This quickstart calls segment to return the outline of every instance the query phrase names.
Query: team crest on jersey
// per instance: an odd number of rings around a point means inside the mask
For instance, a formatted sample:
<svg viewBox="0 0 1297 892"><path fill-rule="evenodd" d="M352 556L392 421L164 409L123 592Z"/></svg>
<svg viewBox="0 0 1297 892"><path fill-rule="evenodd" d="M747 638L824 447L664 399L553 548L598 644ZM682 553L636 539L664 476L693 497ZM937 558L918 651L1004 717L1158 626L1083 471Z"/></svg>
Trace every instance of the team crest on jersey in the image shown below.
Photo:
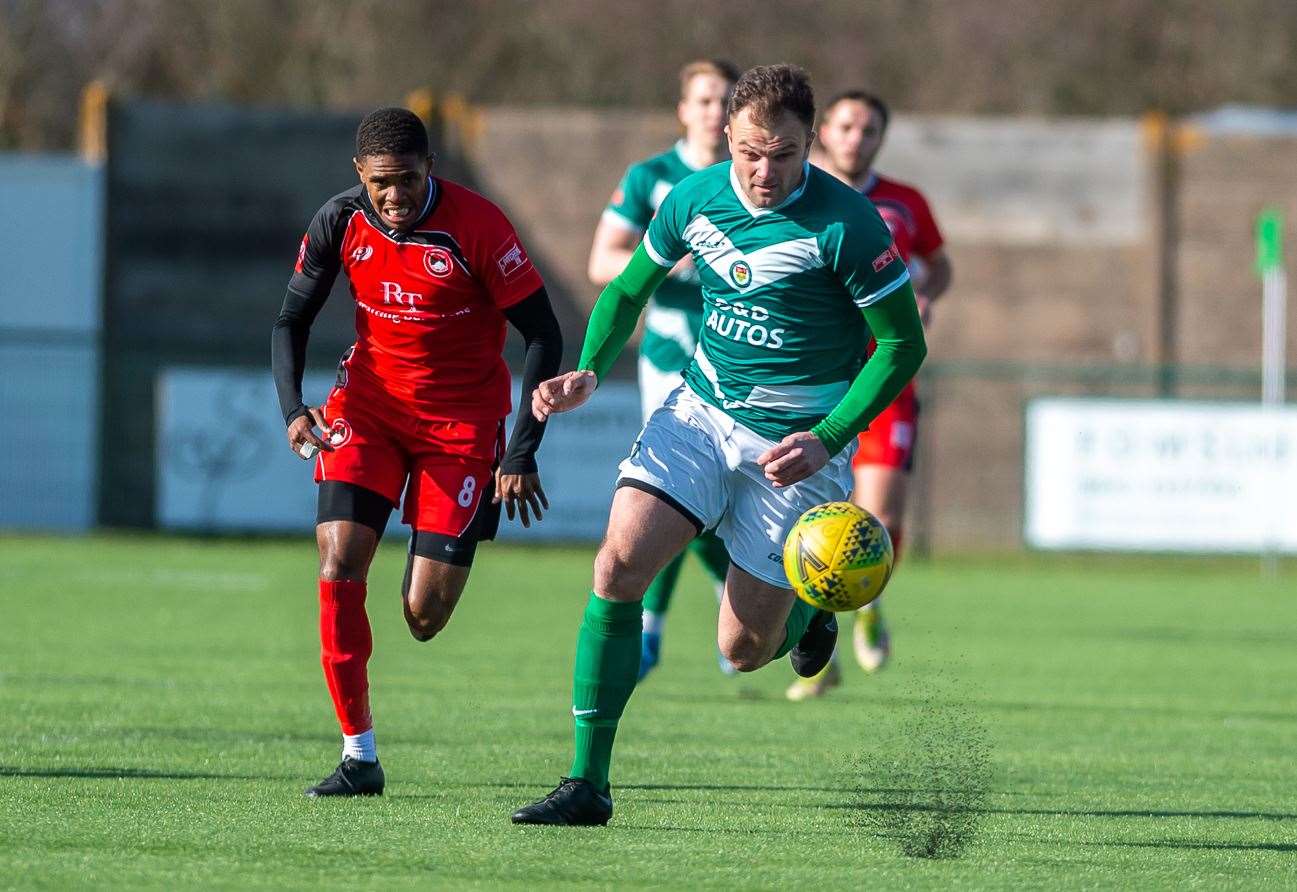
<svg viewBox="0 0 1297 892"><path fill-rule="evenodd" d="M449 251L439 246L433 246L426 250L423 257L423 264L427 272L435 278L446 278L453 272L454 266L453 258Z"/></svg>
<svg viewBox="0 0 1297 892"><path fill-rule="evenodd" d="M367 245L355 248L351 255L352 261L357 263L369 259L373 254L373 247Z"/></svg>
<svg viewBox="0 0 1297 892"><path fill-rule="evenodd" d="M328 441L330 445L336 448L346 445L352 437L352 429L349 423L343 418L337 418L332 423L329 429L328 436Z"/></svg>
<svg viewBox="0 0 1297 892"><path fill-rule="evenodd" d="M748 287L751 283L752 279L752 271L750 266L745 260L737 260L731 266L729 270L729 275L734 284L740 289Z"/></svg>

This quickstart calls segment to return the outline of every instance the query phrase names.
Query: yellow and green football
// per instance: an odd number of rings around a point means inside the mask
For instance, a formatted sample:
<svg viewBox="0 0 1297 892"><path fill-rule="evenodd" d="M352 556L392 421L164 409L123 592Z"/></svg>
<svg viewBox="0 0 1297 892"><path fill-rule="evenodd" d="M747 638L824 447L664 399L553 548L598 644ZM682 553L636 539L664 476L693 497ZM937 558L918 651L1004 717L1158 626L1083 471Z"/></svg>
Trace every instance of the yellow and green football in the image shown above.
<svg viewBox="0 0 1297 892"><path fill-rule="evenodd" d="M831 502L811 508L797 520L784 545L783 562L787 578L798 597L817 608L837 612L851 611L870 603L881 594L891 575L894 558L893 546L884 525L869 512L849 502Z"/></svg>

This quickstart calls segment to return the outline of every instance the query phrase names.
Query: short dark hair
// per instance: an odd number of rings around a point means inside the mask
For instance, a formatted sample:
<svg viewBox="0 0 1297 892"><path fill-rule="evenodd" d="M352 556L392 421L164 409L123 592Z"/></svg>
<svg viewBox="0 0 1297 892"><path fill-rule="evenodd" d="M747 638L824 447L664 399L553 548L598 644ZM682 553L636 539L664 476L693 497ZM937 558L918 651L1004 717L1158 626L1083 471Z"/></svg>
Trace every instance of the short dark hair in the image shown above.
<svg viewBox="0 0 1297 892"><path fill-rule="evenodd" d="M372 111L363 118L356 132L356 158L380 155L399 155L414 154L424 159L430 155L427 131L421 119L413 112L408 109L396 107L384 107Z"/></svg>
<svg viewBox="0 0 1297 892"><path fill-rule="evenodd" d="M814 96L807 73L798 66L790 64L777 64L749 69L737 81L729 103L728 116L732 118L745 108L749 108L753 121L763 126L769 126L776 122L784 112L792 112L809 130L814 126L815 114Z"/></svg>
<svg viewBox="0 0 1297 892"><path fill-rule="evenodd" d="M836 105L844 101L854 101L863 103L873 108L881 120L881 129L885 131L889 123L890 113L888 106L880 97L864 90L855 89L842 92L834 96L824 107L823 115L826 119Z"/></svg>

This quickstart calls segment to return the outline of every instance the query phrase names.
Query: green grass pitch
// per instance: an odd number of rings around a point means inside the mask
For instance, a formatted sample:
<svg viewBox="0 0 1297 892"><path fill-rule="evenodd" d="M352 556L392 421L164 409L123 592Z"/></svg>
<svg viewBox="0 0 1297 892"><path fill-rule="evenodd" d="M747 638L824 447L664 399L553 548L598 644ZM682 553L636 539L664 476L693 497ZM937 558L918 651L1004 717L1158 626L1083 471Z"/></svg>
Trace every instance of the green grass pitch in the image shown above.
<svg viewBox="0 0 1297 892"><path fill-rule="evenodd" d="M305 539L245 542L109 536L77 540L5 536L0 552L0 887L405 888L631 886L746 888L1292 888L1297 871L1297 565L1266 582L1255 561L1028 557L917 562L900 567L887 597L897 657L875 678L846 665L846 685L823 702L786 703L787 663L733 680L714 667L714 598L694 565L688 566L668 628L663 665L632 697L612 769L617 813L608 829L514 828L507 814L553 787L570 757L569 684L574 639L590 576L590 550L484 546L458 614L435 641L418 645L405 630L399 603L402 543L383 546L368 596L376 646L371 672L377 738L389 785L382 800L310 802L300 792L335 766L340 746L317 659L313 544Z"/></svg>

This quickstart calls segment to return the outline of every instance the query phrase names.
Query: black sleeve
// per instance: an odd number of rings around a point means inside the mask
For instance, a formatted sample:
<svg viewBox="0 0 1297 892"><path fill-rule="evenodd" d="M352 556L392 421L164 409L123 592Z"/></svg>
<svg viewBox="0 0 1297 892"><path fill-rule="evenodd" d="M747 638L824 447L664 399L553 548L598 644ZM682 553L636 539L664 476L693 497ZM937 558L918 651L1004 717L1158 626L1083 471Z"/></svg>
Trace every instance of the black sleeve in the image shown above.
<svg viewBox="0 0 1297 892"><path fill-rule="evenodd" d="M302 397L302 384L310 326L327 298L328 291L319 296L309 296L298 293L289 287L281 309L272 329L271 344L271 369L285 425L308 412Z"/></svg>
<svg viewBox="0 0 1297 892"><path fill-rule="evenodd" d="M271 344L271 368L281 409L286 425L307 412L301 391L310 327L327 299L340 268L340 249L343 220L342 207L335 198L315 215L301 243L298 260L279 314L272 329Z"/></svg>
<svg viewBox="0 0 1297 892"><path fill-rule="evenodd" d="M545 430L545 423L536 420L530 410L532 392L543 381L556 375L561 364L562 336L545 287L542 287L523 300L504 311L506 318L523 336L526 346L520 399L514 427L501 468L501 472L513 474L535 473L538 469L535 457Z"/></svg>

